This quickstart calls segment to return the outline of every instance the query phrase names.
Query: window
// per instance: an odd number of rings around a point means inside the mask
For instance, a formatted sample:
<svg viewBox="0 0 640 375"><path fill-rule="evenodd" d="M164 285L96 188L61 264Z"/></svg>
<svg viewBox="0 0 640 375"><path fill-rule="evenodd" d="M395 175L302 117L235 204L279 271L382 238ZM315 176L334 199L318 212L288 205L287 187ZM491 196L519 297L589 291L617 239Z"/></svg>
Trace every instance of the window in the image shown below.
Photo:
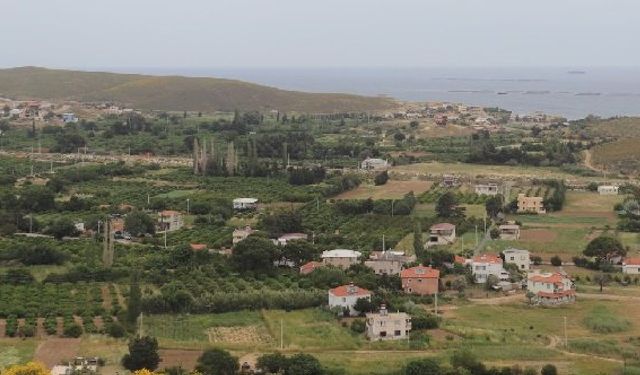
<svg viewBox="0 0 640 375"><path fill-rule="evenodd" d="M346 302L346 298L344 296L342 299L342 302Z"/></svg>
<svg viewBox="0 0 640 375"><path fill-rule="evenodd" d="M395 330L394 333L395 336L399 336L401 335L401 331L399 330Z"/></svg>
<svg viewBox="0 0 640 375"><path fill-rule="evenodd" d="M380 333L380 337L386 337L386 331L381 331Z"/></svg>

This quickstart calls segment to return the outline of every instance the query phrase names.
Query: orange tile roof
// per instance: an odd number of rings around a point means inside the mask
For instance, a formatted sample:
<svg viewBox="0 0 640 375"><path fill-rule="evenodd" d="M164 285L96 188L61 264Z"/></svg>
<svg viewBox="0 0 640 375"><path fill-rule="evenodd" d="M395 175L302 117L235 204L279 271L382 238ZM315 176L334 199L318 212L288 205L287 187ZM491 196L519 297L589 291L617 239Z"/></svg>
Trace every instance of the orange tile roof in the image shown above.
<svg viewBox="0 0 640 375"><path fill-rule="evenodd" d="M529 278L530 280L535 282L550 283L556 284L564 282L563 281L564 277L563 275L558 273L553 273L555 274L547 275L531 275Z"/></svg>
<svg viewBox="0 0 640 375"><path fill-rule="evenodd" d="M491 263L495 264L502 263L502 259L498 256L493 254L481 254L483 255L473 257L473 262L482 263Z"/></svg>
<svg viewBox="0 0 640 375"><path fill-rule="evenodd" d="M355 296L367 296L372 294L369 290L350 284L347 285L343 285L329 290L331 294L338 297ZM348 290L353 287L352 291Z"/></svg>
<svg viewBox="0 0 640 375"><path fill-rule="evenodd" d="M180 214L178 211L170 210L165 210L160 212L160 216L166 216L164 217L171 216L172 216Z"/></svg>
<svg viewBox="0 0 640 375"><path fill-rule="evenodd" d="M300 273L305 274L309 273L316 269L317 268L325 266L322 262L312 261L309 262L301 266L300 267Z"/></svg>
<svg viewBox="0 0 640 375"><path fill-rule="evenodd" d="M193 251L201 251L206 249L207 247L207 245L206 244L198 243L191 243L190 246Z"/></svg>
<svg viewBox="0 0 640 375"><path fill-rule="evenodd" d="M624 259L623 264L625 265L640 266L640 257L630 257L632 258L628 258Z"/></svg>
<svg viewBox="0 0 640 375"><path fill-rule="evenodd" d="M436 224L430 227L431 230L450 230L455 229L455 225L448 223L438 223L440 224Z"/></svg>
<svg viewBox="0 0 640 375"><path fill-rule="evenodd" d="M466 259L465 258L461 256L455 255L454 258L454 263L461 264L465 265L464 264L466 263Z"/></svg>
<svg viewBox="0 0 640 375"><path fill-rule="evenodd" d="M406 269L401 271L401 278L439 278L440 271L439 270L424 266L418 266Z"/></svg>

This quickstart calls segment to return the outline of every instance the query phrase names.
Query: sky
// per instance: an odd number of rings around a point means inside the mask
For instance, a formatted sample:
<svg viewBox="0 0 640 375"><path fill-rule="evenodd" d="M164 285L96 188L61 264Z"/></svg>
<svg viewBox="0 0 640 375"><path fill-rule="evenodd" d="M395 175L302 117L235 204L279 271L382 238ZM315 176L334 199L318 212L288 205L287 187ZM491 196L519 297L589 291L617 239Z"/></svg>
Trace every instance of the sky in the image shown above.
<svg viewBox="0 0 640 375"><path fill-rule="evenodd" d="M0 0L0 67L35 66L82 69L148 67L166 68L187 67L201 68L222 67L246 68L267 67L394 67L563 66L640 66L640 23L636 20L640 12L640 1L636 0L209 0Z"/></svg>

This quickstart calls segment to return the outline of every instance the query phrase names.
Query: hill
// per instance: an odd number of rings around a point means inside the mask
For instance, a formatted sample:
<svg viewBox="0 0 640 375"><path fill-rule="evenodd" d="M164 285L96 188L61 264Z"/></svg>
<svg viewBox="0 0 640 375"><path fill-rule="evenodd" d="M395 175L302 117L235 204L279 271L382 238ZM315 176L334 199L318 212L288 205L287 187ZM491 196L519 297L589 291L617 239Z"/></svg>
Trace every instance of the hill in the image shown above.
<svg viewBox="0 0 640 375"><path fill-rule="evenodd" d="M159 76L59 70L34 67L19 67L21 68L0 69L0 96L19 99L71 100L84 101L113 101L146 110L230 111L235 110L277 109L285 111L312 112L328 112L382 110L392 108L397 104L392 99L344 94L295 92L234 80L203 77Z"/></svg>

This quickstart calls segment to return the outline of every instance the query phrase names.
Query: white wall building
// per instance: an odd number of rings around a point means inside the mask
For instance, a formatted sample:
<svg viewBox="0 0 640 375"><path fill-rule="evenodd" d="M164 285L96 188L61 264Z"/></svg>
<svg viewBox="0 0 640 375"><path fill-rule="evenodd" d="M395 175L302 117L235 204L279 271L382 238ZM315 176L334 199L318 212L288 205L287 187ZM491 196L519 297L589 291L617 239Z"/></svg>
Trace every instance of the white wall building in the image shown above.
<svg viewBox="0 0 640 375"><path fill-rule="evenodd" d="M321 256L322 260L325 265L329 265L345 269L349 268L352 265L358 263L358 259L361 255L361 253L357 251L345 249L333 249L335 250L324 251Z"/></svg>
<svg viewBox="0 0 640 375"><path fill-rule="evenodd" d="M567 276L560 273L534 273L528 275L527 282L527 290L535 295L532 300L536 304L551 305L576 301L575 300L576 295L573 281Z"/></svg>
<svg viewBox="0 0 640 375"><path fill-rule="evenodd" d="M234 199L233 200L233 208L236 210L249 210L256 209L257 207L258 199L256 198L236 198Z"/></svg>
<svg viewBox="0 0 640 375"><path fill-rule="evenodd" d="M531 270L531 264L530 255L529 251L520 249L511 248L503 251L504 259L505 259L505 263L510 264L516 264L519 270L526 271Z"/></svg>
<svg viewBox="0 0 640 375"><path fill-rule="evenodd" d="M499 187L498 185L494 183L489 183L491 184L479 184L475 185L475 193L479 195L483 195L494 196L498 194L499 192Z"/></svg>
<svg viewBox="0 0 640 375"><path fill-rule="evenodd" d="M360 312L354 309L354 307L358 299L366 299L370 301L372 293L369 290L355 286L352 282L351 284L339 286L328 291L328 304L331 309L338 307L344 311L348 310L350 316L357 316Z"/></svg>
<svg viewBox="0 0 640 375"><path fill-rule="evenodd" d="M627 258L623 260L622 265L622 272L626 274L640 274L640 257L636 257L638 258Z"/></svg>
<svg viewBox="0 0 640 375"><path fill-rule="evenodd" d="M399 312L395 313L389 313L384 305L382 305L378 313L366 313L366 337L370 340L374 341L385 340L400 340L407 339L411 330L411 319L408 314Z"/></svg>
<svg viewBox="0 0 640 375"><path fill-rule="evenodd" d="M502 281L508 280L510 277L509 273L504 270L502 259L498 256L491 254L481 254L483 255L473 257L471 263L472 274L476 283L486 283L490 275L492 275Z"/></svg>
<svg viewBox="0 0 640 375"><path fill-rule="evenodd" d="M619 187L614 185L600 185L602 186L598 186L598 193L601 195L618 195L619 193Z"/></svg>
<svg viewBox="0 0 640 375"><path fill-rule="evenodd" d="M366 158L365 160L361 162L361 169L368 170L386 170L389 166L389 162L388 164L387 160L376 158Z"/></svg>

